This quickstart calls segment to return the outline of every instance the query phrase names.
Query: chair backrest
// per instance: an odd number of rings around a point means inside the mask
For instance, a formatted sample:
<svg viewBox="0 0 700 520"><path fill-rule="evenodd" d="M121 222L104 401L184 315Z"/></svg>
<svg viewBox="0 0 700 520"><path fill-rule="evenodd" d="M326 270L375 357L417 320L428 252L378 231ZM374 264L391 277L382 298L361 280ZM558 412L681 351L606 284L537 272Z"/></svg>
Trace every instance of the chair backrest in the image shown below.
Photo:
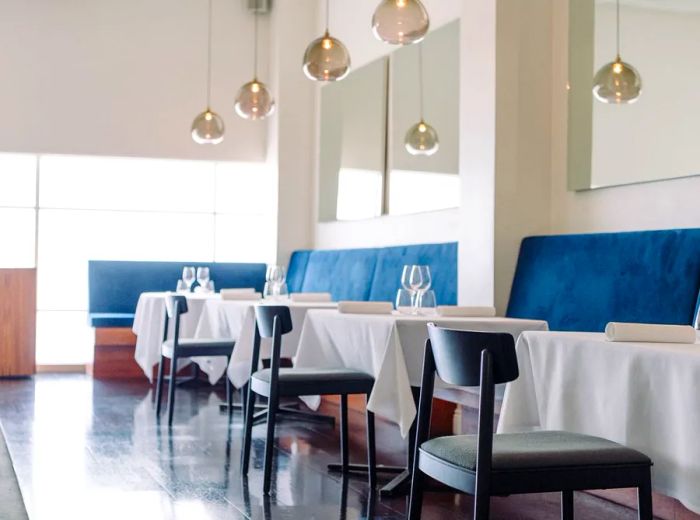
<svg viewBox="0 0 700 520"><path fill-rule="evenodd" d="M493 374L494 384L505 383L515 380L519 375L513 335L506 333L495 333L445 329L438 327L431 323L428 327L437 374L444 381L449 384L461 386L479 386L481 382L481 365L482 351L486 350L491 354L493 362Z"/></svg>
<svg viewBox="0 0 700 520"><path fill-rule="evenodd" d="M255 307L257 326L261 337L266 338L271 338L274 334L273 327L275 319L277 317L280 328L280 334L283 335L292 331L293 327L289 307L285 306L259 305Z"/></svg>
<svg viewBox="0 0 700 520"><path fill-rule="evenodd" d="M188 312L187 298L183 295L166 294L165 301L166 310L168 318L173 319L178 315L184 314Z"/></svg>

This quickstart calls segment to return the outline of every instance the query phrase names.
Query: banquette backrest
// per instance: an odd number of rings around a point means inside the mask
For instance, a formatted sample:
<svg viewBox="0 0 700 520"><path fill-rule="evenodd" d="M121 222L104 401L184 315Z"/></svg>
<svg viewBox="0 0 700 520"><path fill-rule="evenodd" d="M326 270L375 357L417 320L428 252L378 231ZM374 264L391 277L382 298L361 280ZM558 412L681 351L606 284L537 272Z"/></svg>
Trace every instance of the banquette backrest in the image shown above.
<svg viewBox="0 0 700 520"><path fill-rule="evenodd" d="M375 248L335 250L307 250L295 251L290 258L287 281L291 292L330 292L335 301L348 300L393 301L399 287L403 265L410 264L430 265L432 274L432 288L436 293L438 304L457 304L457 243L448 243L428 244Z"/></svg>
<svg viewBox="0 0 700 520"><path fill-rule="evenodd" d="M93 327L129 327L133 324L134 312L139 296L142 292L174 290L177 282L181 277L183 266L209 266L210 276L218 288L254 287L258 291L262 290L265 280L266 265L259 263L213 263L179 262L111 261L90 261L88 265L89 295L88 313L90 322Z"/></svg>
<svg viewBox="0 0 700 520"><path fill-rule="evenodd" d="M551 330L580 331L603 331L608 321L672 324L692 324L700 303L700 229L676 229L672 230L527 237L522 242L507 313L509 317L546 319Z"/></svg>

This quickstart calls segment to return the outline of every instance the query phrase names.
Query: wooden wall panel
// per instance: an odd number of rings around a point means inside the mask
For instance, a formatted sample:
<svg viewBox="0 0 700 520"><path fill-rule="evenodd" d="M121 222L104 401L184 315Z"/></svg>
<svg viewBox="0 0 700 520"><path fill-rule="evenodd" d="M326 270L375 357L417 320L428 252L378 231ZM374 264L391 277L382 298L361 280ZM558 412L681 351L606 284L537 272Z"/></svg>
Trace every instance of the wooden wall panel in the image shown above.
<svg viewBox="0 0 700 520"><path fill-rule="evenodd" d="M15 376L28 376L35 373L36 302L36 269L0 269L0 377Z"/></svg>
<svg viewBox="0 0 700 520"><path fill-rule="evenodd" d="M146 380L143 372L134 359L136 337L130 328L118 328L95 328L95 335L94 360L87 368L88 373L98 379L135 379Z"/></svg>

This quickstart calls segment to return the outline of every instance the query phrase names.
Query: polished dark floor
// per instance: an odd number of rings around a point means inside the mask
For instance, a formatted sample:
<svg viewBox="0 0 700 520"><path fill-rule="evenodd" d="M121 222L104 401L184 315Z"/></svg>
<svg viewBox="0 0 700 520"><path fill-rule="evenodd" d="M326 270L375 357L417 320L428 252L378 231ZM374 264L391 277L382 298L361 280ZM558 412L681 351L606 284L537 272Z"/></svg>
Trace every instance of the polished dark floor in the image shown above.
<svg viewBox="0 0 700 520"><path fill-rule="evenodd" d="M151 389L144 383L102 383L81 375L45 375L26 380L0 381L0 417L31 520L46 520L237 519L311 520L376 518L385 520L405 518L406 498L370 498L365 478L356 476L346 479L325 472L326 463L337 460L339 451L337 432L327 426L286 422L279 425L273 493L269 500L262 499L263 426L255 427L250 477L243 480L238 472L242 432L240 416L235 413L231 425L218 408L224 396L208 388L179 390L173 430L155 422ZM494 499L492 519L554 520L559 517L558 494L548 494ZM471 498L451 493L432 493L427 496L423 519L470 518ZM576 494L577 520L634 519L636 513L584 494ZM379 421L377 435L380 463L393 464L402 462L404 445L395 427ZM352 455L364 461L364 416L351 412ZM335 407L326 404L325 413L336 413ZM379 482L385 482L391 477L383 476Z"/></svg>

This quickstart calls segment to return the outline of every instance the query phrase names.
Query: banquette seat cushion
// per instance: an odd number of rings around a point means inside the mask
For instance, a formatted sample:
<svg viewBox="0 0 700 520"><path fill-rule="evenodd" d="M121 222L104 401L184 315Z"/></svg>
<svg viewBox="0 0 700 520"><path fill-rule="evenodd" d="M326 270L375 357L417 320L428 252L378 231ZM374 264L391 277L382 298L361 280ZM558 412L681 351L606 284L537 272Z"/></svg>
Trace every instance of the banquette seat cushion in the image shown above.
<svg viewBox="0 0 700 520"><path fill-rule="evenodd" d="M529 237L523 240L515 274L507 315L511 317L541 319L547 320L551 330L601 332L609 321L672 324L692 324L700 301L700 229L677 229L671 230Z"/></svg>

